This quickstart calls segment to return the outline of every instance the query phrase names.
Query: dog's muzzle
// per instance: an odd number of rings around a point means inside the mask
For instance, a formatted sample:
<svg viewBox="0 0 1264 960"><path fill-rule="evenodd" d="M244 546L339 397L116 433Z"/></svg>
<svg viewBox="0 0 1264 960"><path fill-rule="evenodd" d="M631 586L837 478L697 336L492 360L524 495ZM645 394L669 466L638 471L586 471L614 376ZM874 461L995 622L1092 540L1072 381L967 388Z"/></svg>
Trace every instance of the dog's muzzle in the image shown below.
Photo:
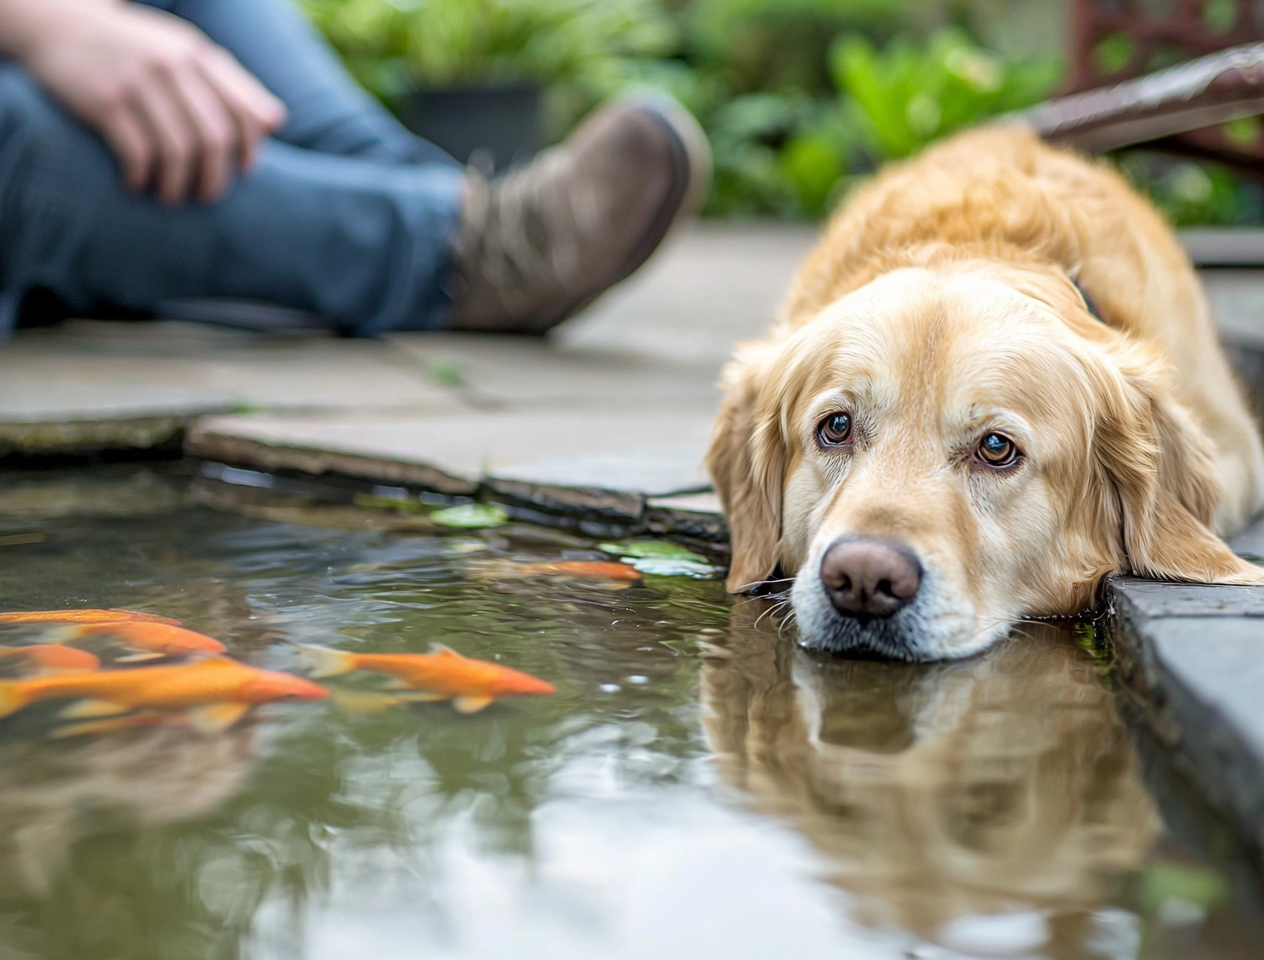
<svg viewBox="0 0 1264 960"><path fill-rule="evenodd" d="M920 593L926 575L918 556L907 545L892 539L846 535L832 542L821 555L816 577L800 576L794 590L805 594L794 601L800 624L800 645L839 654L871 654L905 660L925 659L922 647L926 611Z"/></svg>
<svg viewBox="0 0 1264 960"><path fill-rule="evenodd" d="M887 618L914 599L921 584L923 572L921 563L908 547L889 539L866 537L847 537L837 540L827 548L821 559L819 577L833 608L840 614L863 622L875 618Z"/></svg>

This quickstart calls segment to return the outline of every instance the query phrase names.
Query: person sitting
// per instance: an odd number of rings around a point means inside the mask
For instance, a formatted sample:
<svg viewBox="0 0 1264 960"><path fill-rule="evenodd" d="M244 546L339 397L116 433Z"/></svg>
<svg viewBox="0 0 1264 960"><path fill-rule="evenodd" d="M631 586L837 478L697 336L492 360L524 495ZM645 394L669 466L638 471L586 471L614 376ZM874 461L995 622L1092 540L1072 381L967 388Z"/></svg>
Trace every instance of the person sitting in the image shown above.
<svg viewBox="0 0 1264 960"><path fill-rule="evenodd" d="M540 334L574 314L646 261L677 219L695 210L709 176L709 152L698 125L675 102L659 97L625 98L598 111L564 143L493 180L463 166L434 145L413 135L353 82L318 33L284 0L0 0L0 334L38 317L40 303L69 314L187 315L181 304L262 303L304 312L343 335L372 336L392 331L450 329Z"/></svg>

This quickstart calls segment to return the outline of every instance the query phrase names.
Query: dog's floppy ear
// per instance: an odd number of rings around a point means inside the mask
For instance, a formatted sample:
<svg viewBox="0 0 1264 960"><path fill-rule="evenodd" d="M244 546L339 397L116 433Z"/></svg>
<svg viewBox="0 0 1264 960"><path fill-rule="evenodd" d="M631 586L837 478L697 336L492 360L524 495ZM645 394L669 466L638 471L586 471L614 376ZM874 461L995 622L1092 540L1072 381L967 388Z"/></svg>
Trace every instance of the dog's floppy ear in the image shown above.
<svg viewBox="0 0 1264 960"><path fill-rule="evenodd" d="M784 448L779 420L775 411L760 410L760 387L764 372L760 346L747 347L725 371L722 386L726 391L711 437L706 463L723 507L730 533L732 556L727 585L730 592L740 592L767 579L776 565L781 523Z"/></svg>
<svg viewBox="0 0 1264 960"><path fill-rule="evenodd" d="M1214 516L1221 492L1213 446L1185 409L1168 394L1168 377L1161 365L1134 348L1126 348L1117 369L1109 372L1103 385L1104 403L1096 426L1095 459L1114 491L1114 504L1105 504L1105 516L1113 515L1121 534L1127 569L1137 575L1162 579L1210 583L1264 583L1264 571L1238 558L1213 531Z"/></svg>

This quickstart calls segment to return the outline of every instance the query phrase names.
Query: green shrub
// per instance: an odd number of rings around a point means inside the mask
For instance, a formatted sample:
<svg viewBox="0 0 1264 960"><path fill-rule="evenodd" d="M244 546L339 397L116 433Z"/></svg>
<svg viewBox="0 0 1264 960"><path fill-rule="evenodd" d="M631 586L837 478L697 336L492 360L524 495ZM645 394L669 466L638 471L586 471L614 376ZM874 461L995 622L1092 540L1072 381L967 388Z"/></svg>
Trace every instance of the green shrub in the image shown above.
<svg viewBox="0 0 1264 960"><path fill-rule="evenodd" d="M1060 58L1008 60L975 45L961 32L950 30L937 33L923 46L901 36L880 53L863 37L848 35L838 40L832 59L835 81L846 97L849 115L855 122L874 161L908 157L932 141L962 127L1040 102L1053 91L1063 69Z"/></svg>
<svg viewBox="0 0 1264 960"><path fill-rule="evenodd" d="M1258 184L1245 181L1229 168L1210 162L1167 157L1142 150L1123 153L1115 160L1129 180L1154 203L1175 226L1229 226L1260 223L1264 218L1264 192Z"/></svg>
<svg viewBox="0 0 1264 960"><path fill-rule="evenodd" d="M329 39L357 78L372 92L389 103L413 86L433 87L500 82L535 82L551 87L578 110L643 77L642 61L659 57L676 45L676 28L655 0L302 0L309 15Z"/></svg>
<svg viewBox="0 0 1264 960"><path fill-rule="evenodd" d="M828 63L831 42L846 31L889 40L902 26L907 29L911 11L926 6L925 0L693 0L679 5L678 18L685 36L686 56L697 69L723 74L734 94L793 90L807 94L827 94L833 90Z"/></svg>

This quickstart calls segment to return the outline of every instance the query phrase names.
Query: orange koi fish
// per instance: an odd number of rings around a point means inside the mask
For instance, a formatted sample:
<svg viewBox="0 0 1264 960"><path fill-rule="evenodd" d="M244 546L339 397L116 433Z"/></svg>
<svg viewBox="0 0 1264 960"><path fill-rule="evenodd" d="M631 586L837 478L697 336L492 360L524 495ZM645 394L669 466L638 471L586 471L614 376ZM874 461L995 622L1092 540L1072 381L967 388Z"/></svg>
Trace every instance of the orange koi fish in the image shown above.
<svg viewBox="0 0 1264 960"><path fill-rule="evenodd" d="M381 673L393 678L396 686L421 692L404 697L414 700L452 700L456 709L464 714L480 711L499 697L552 694L557 690L552 684L532 676L494 663L463 657L443 644L432 644L430 654L360 654L309 645L300 645L300 649L311 666L313 678L329 677L359 670Z"/></svg>
<svg viewBox="0 0 1264 960"><path fill-rule="evenodd" d="M18 659L37 670L40 674L81 673L96 671L100 666L100 660L90 652L56 644L43 644L34 646L12 647L0 647L0 659Z"/></svg>
<svg viewBox="0 0 1264 960"><path fill-rule="evenodd" d="M99 636L114 638L124 645L144 652L140 655L123 659L133 661L168 656L184 656L198 654L219 654L227 652L225 646L217 640L182 627L156 622L123 621L110 623L69 625L48 631L45 635L51 641L64 643Z"/></svg>
<svg viewBox="0 0 1264 960"><path fill-rule="evenodd" d="M28 611L0 613L0 624L13 624L53 622L94 624L128 622L149 622L180 626L180 621L142 612L123 610L89 609L68 609L64 610Z"/></svg>
<svg viewBox="0 0 1264 960"><path fill-rule="evenodd" d="M65 676L53 676L0 682L0 717L7 716L37 701L53 699L74 699L79 700L61 713L67 720L119 715L133 710L186 711L190 724L203 733L225 729L240 719L251 706L285 699L314 700L327 698L327 689L293 675L251 667L226 658L213 658L185 664L165 665Z"/></svg>
<svg viewBox="0 0 1264 960"><path fill-rule="evenodd" d="M642 574L629 564L606 561L558 561L528 565L523 571L532 574L560 574L577 578L610 580L624 582L636 582L642 579Z"/></svg>

